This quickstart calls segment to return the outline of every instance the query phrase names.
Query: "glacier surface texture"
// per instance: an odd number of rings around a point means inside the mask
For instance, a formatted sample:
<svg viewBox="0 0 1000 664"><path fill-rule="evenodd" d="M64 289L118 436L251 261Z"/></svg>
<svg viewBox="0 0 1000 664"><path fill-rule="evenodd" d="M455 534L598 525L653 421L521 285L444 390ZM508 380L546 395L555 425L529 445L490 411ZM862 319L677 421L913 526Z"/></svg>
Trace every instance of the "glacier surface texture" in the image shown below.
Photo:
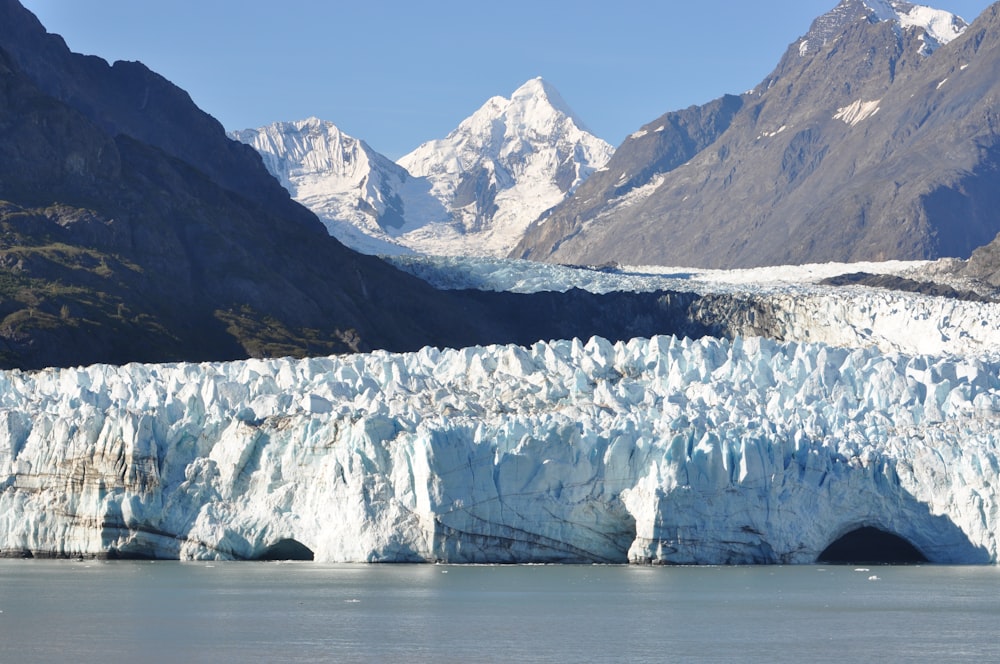
<svg viewBox="0 0 1000 664"><path fill-rule="evenodd" d="M657 336L613 345L601 339L400 354L376 353L333 358L256 360L219 364L98 366L0 374L0 548L6 555L113 555L197 559L253 559L305 551L324 561L811 563L834 540L860 527L871 526L903 537L934 563L996 563L997 557L1000 402L1000 360L901 354L753 338L686 340Z"/></svg>

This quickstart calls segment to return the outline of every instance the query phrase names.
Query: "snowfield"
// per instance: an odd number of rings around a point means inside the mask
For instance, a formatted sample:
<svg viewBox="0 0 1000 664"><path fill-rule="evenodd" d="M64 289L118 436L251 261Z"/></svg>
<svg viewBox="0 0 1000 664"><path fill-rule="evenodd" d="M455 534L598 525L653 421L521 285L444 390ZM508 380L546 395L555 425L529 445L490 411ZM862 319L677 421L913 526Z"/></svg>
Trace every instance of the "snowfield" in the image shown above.
<svg viewBox="0 0 1000 664"><path fill-rule="evenodd" d="M867 525L908 539L932 562L997 563L998 551L1000 452L1000 311L988 305L854 287L833 291L811 283L831 271L858 272L859 265L772 270L773 282L757 287L747 272L630 273L627 278L679 280L710 292L771 298L791 334L813 338L840 324L848 344L742 336L733 339L656 337L612 344L600 338L395 354L381 352L329 358L257 360L212 364L98 366L0 374L0 550L10 555L123 555L194 559L311 556L324 561L811 563L839 536ZM475 275L526 274L526 266L479 260L471 271L434 267L457 285ZM561 274L596 283L624 275L578 269ZM934 353L900 351L921 346L925 334ZM913 265L882 266L902 273Z"/></svg>

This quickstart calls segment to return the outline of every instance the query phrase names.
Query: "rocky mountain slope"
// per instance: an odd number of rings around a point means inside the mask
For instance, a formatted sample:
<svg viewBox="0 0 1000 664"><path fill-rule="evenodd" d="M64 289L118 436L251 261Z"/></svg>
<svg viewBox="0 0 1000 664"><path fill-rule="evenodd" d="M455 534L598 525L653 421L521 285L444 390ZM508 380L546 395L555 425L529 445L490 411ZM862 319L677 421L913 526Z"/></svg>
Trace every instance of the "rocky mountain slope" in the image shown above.
<svg viewBox="0 0 1000 664"><path fill-rule="evenodd" d="M995 211L1000 204L997 100L1000 90L995 73L1000 52L1000 19L997 6L991 7L971 27L947 13L895 0L843 0L834 10L816 20L808 33L791 45L773 73L751 92L660 117L629 137L606 166L550 214L533 223L512 256L589 265L608 262L725 267L864 260L963 257L992 240L1000 230Z"/></svg>
<svg viewBox="0 0 1000 664"><path fill-rule="evenodd" d="M216 121L198 109L184 92L136 62L109 65L99 58L72 54L58 36L48 35L33 16L12 0L0 1L0 154L0 224L4 233L0 356L7 367L106 361L225 358L259 354L325 352L406 343L407 328L421 338L442 323L422 319L407 302L434 293L381 263L357 255L330 238L314 215L292 200L264 168L253 149L229 140ZM446 322L449 306L437 311ZM436 308L432 296L424 306Z"/></svg>
<svg viewBox="0 0 1000 664"><path fill-rule="evenodd" d="M269 171L290 191L293 197L317 214L333 235L352 248L368 253L404 253L412 251L446 255L504 255L514 246L530 222L560 201L610 158L612 147L589 133L550 84L537 77L517 89L510 98L493 97L445 138L425 143L394 164L359 140L345 135L331 123L314 119L233 132L232 136L260 152Z"/></svg>
<svg viewBox="0 0 1000 664"><path fill-rule="evenodd" d="M962 276L982 281L996 287L1000 287L1000 234L992 242L975 250L969 260L959 265L956 271Z"/></svg>
<svg viewBox="0 0 1000 664"><path fill-rule="evenodd" d="M582 294L568 297L552 294L534 298L477 293L442 293L376 259L352 252L332 238L315 215L289 197L252 148L228 139L221 125L194 105L186 93L137 62L107 63L99 57L75 55L15 0L0 0L0 366L28 368L108 362L228 359L251 356L323 354L379 348L411 350L427 345L458 346L601 333L617 338L665 331L684 316L685 302L636 298L616 304Z"/></svg>

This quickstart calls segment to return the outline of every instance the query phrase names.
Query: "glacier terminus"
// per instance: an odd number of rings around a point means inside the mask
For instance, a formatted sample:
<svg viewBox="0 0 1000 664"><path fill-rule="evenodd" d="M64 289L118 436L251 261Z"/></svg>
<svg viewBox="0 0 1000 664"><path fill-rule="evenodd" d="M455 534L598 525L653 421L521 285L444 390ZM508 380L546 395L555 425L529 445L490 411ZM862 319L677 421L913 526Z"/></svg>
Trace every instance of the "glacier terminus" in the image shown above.
<svg viewBox="0 0 1000 664"><path fill-rule="evenodd" d="M395 354L383 352L314 359L255 359L226 363L96 366L0 373L0 549L5 555L239 559L302 558L343 562L813 563L831 543L859 528L874 528L904 538L932 563L997 563L1000 516L1000 366L996 304L986 304L980 354L906 352L873 344L852 347L797 339L778 341L758 336L688 339L665 336L614 343L598 338ZM911 308L957 336L947 299L908 295L927 306ZM859 289L847 304L862 309L878 305L874 291ZM796 329L805 337L809 313Z"/></svg>

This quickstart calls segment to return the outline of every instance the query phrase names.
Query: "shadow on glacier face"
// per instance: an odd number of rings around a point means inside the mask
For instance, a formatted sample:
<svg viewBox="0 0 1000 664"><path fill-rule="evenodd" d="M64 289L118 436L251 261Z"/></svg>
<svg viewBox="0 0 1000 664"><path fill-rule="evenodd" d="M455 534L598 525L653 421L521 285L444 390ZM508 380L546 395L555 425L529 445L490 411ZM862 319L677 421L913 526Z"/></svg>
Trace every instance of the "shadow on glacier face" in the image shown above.
<svg viewBox="0 0 1000 664"><path fill-rule="evenodd" d="M751 478L749 485L734 480L728 487L705 489L689 485L656 495L652 523L641 524L641 531L652 533L630 551L631 562L661 564L759 564L874 563L897 564L925 562L943 564L989 564L992 556L986 547L977 543L947 514L932 514L928 502L913 495L901 485L894 459L883 459L865 467L850 466L840 454L822 459L826 466L816 466L818 456L806 449L812 465L797 453L785 458L783 475L775 478L776 487L760 483L760 478Z"/></svg>
<svg viewBox="0 0 1000 664"><path fill-rule="evenodd" d="M991 555L984 546L974 544L967 533L947 514L933 514L927 502L919 499L900 485L894 462L887 462L885 473L874 475L872 484L876 495L870 506L874 508L868 515L860 514L861 509L845 510L836 528L832 530L827 545L814 557L817 563L868 564L910 564L927 563L950 564L990 564Z"/></svg>
<svg viewBox="0 0 1000 664"><path fill-rule="evenodd" d="M912 543L901 537L870 526L864 526L847 533L836 540L820 553L816 563L833 564L914 564L930 562Z"/></svg>
<svg viewBox="0 0 1000 664"><path fill-rule="evenodd" d="M280 540L268 547L258 556L254 559L261 561L313 561L315 557L313 552L309 547L294 539L289 538Z"/></svg>
<svg viewBox="0 0 1000 664"><path fill-rule="evenodd" d="M434 432L430 469L434 478L433 560L464 563L588 563L627 564L628 550L636 535L635 519L626 511L617 493L608 490L603 447L592 453L580 454L582 429L571 422L542 436L524 440L513 449L487 444L468 446L473 431Z"/></svg>
<svg viewBox="0 0 1000 664"><path fill-rule="evenodd" d="M105 513L101 528L102 553L98 554L98 558L110 560L142 560L173 559L177 557L175 550L177 541L173 534L142 524L126 524L119 505L111 503Z"/></svg>
<svg viewBox="0 0 1000 664"><path fill-rule="evenodd" d="M212 484L220 479L217 465L208 465L163 495L156 496L161 487L170 485L169 480L158 475L156 464L144 463L141 470L149 476L131 488L135 493L130 494L127 487L116 488L118 500L107 500L100 516L101 559L176 559L191 553L182 553L185 548L198 551L197 555L219 556L224 559L276 561L311 561L315 558L313 550L294 537L295 533L285 529L266 538L256 537L251 541L239 528L223 524L216 532L222 536L215 540L207 540L195 533L199 516L207 505L223 499ZM246 422L247 426L238 430L245 437L243 450L235 466L228 471L231 483L230 489L240 496L249 490L251 478L260 470L263 451L271 442L271 437L252 422ZM140 501L156 505L162 501L161 510L131 509L127 518L122 502L142 497ZM183 466L190 466L196 459L196 451L192 449ZM123 474L131 477L132 469L127 467Z"/></svg>

